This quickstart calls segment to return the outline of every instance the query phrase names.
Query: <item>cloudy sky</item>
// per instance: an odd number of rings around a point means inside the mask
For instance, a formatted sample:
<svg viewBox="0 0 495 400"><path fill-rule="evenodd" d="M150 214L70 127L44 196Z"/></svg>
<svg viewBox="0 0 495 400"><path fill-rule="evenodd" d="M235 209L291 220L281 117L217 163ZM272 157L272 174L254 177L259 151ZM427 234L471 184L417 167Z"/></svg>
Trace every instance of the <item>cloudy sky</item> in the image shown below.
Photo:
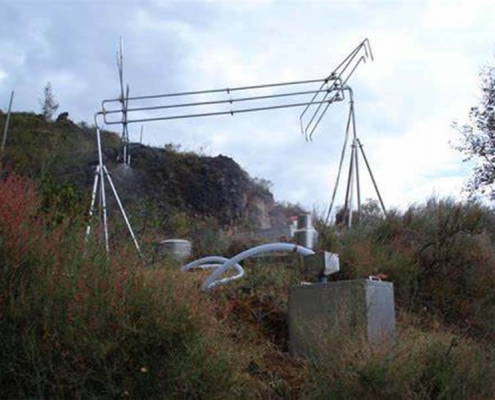
<svg viewBox="0 0 495 400"><path fill-rule="evenodd" d="M479 73L483 65L493 63L495 46L495 3L491 1L292 1L168 1L162 0L128 1L52 1L0 0L0 108L6 110L11 90L15 90L14 110L40 112L39 99L46 81L51 83L61 111L68 111L72 120L91 122L103 99L118 97L119 91L116 58L120 35L124 38L124 74L132 96L195 90L222 88L284 81L325 78L363 38L369 38L376 62L361 65L348 83L354 89L357 130L387 207L400 206L423 201L432 194L459 196L471 170L449 144L458 136L451 126L453 120L466 121L469 108L477 104L479 96ZM278 200L297 202L309 208L324 209L328 204L335 180L347 116L348 102L332 104L310 143L300 135L298 120L300 110L292 109L228 116L145 123L143 142L157 147L171 142L211 156L222 154L232 157L253 176L273 181L272 190ZM367 172L361 169L363 197L375 197ZM130 125L131 139L138 140L141 124ZM338 196L341 202L345 190L342 184Z"/></svg>

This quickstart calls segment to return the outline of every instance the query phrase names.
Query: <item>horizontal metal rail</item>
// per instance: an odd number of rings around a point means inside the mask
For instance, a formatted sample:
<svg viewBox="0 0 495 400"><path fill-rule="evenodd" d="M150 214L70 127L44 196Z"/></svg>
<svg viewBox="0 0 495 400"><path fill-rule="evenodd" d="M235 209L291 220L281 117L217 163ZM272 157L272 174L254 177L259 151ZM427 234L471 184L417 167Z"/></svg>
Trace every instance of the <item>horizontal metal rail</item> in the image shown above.
<svg viewBox="0 0 495 400"><path fill-rule="evenodd" d="M324 83L328 82L330 77L325 78L308 80L293 81L277 83L273 83L257 85L218 89L214 89L195 91L150 95L129 97L128 100L132 101L137 100L159 99L161 98L185 96L218 93L225 93L229 94L232 92L267 88L294 85L299 85L317 83L323 82ZM121 98L105 99L102 103L121 102Z"/></svg>
<svg viewBox="0 0 495 400"><path fill-rule="evenodd" d="M212 116L228 115L232 115L243 113L253 112L287 108L302 107L309 104L330 103L334 102L333 98L319 102L310 103L306 102L300 103L292 103L288 104L259 107L226 111L213 112L203 113L183 114L171 116L154 117L134 119L128 119L126 123L133 123L170 120ZM105 124L112 125L121 124L123 121L107 121L106 115L102 110L96 114L99 115L103 115Z"/></svg>
<svg viewBox="0 0 495 400"><path fill-rule="evenodd" d="M238 98L234 98L223 100L215 100L199 102L183 103L167 105L153 106L131 107L126 109L127 112L148 111L167 109L213 105L227 104L231 104L239 102L254 101L265 100L275 98L279 98L312 94L322 92L327 92L339 90L341 89L323 89L321 90L317 90L293 92L284 93L268 95ZM102 112L106 115L119 113L123 113L123 108L108 110L103 108Z"/></svg>
<svg viewBox="0 0 495 400"><path fill-rule="evenodd" d="M314 132L332 103L344 100L348 81L360 64L368 59L374 60L368 38L365 39L325 78L262 84L219 89L214 89L129 97L128 92L124 99L122 91L119 98L103 100L101 104L101 110L98 114L103 116L105 124L111 125L137 123L200 117L228 115L269 110L299 107L305 107L299 117L302 132L307 138L311 139ZM142 104L148 100L159 100L189 96L211 95L227 94L229 98L213 98L202 101L189 101L165 104ZM255 93L261 89L276 88L280 89L289 86L309 85L310 84L319 84L317 88L310 90L298 90L286 92L281 90L277 93L265 94ZM246 108L225 110L221 108L214 111L206 107L246 102L256 102L260 102L255 106ZM311 95L310 101L288 103L282 100L278 102L266 103L265 101L290 98L305 95ZM253 91L252 96L246 96L235 98L230 97L233 92ZM167 114L168 109L191 109L175 115ZM121 113L121 118L113 120L110 116ZM195 113L191 108L203 109Z"/></svg>

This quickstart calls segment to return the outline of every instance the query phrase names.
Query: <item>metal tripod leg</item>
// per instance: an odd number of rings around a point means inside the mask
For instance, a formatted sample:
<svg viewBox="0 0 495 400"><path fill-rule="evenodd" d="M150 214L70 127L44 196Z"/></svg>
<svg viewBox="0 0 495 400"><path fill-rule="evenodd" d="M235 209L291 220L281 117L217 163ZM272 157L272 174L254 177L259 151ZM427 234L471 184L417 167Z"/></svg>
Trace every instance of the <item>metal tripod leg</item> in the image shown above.
<svg viewBox="0 0 495 400"><path fill-rule="evenodd" d="M347 218L348 216L348 227L350 228L352 225L353 206L354 196L354 191L355 163L356 150L354 140L351 146L351 155L349 173L349 179L347 189L345 205L345 210L348 211Z"/></svg>
<svg viewBox="0 0 495 400"><path fill-rule="evenodd" d="M380 193L373 174L372 172L366 156L364 152L363 146L360 141L361 140L357 139L357 143L359 148L360 149L367 168L373 183L376 192L379 199L382 210L385 216L387 216L386 208L385 207Z"/></svg>
<svg viewBox="0 0 495 400"><path fill-rule="evenodd" d="M334 188L330 205L327 214L325 222L328 223L334 204L339 183L342 170L343 163L347 146L351 121L351 117L353 106L351 102L351 107L349 111L349 114L346 128L346 132L343 146L341 154L336 182Z"/></svg>
<svg viewBox="0 0 495 400"><path fill-rule="evenodd" d="M96 195L98 187L100 172L100 166L98 165L95 170L94 182L93 187L90 207L89 212L89 220L86 228L85 239L85 244L87 245L91 231L91 224L95 206L96 200Z"/></svg>
<svg viewBox="0 0 495 400"><path fill-rule="evenodd" d="M99 170L100 192L101 203L103 218L104 230L105 246L107 254L109 254L109 235L108 231L107 210L106 198L104 177L104 173L103 168L104 168L102 151L101 140L101 136L100 129L98 128L96 129L98 150L99 164Z"/></svg>
<svg viewBox="0 0 495 400"><path fill-rule="evenodd" d="M127 217L126 213L122 204L119 196L111 178L111 176L107 169L105 165L103 165L103 169L116 200L123 218L126 224L128 230L136 248L140 256L142 256L141 250L131 226L131 225Z"/></svg>
<svg viewBox="0 0 495 400"><path fill-rule="evenodd" d="M356 130L355 115L353 111L352 114L353 136L353 147L355 154L355 159L354 157L355 165L356 190L357 196L357 206L358 224L361 219L361 192L359 172L359 163L358 142Z"/></svg>

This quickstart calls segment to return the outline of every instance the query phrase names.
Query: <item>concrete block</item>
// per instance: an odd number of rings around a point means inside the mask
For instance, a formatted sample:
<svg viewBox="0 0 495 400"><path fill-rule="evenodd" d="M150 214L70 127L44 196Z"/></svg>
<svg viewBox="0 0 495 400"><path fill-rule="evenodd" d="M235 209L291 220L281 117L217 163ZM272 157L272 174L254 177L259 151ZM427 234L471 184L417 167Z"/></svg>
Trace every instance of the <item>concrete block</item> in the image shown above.
<svg viewBox="0 0 495 400"><path fill-rule="evenodd" d="M289 295L288 317L289 331L289 348L292 353L310 358L324 351L330 345L338 345L339 341L349 339L363 340L373 344L381 344L394 341L395 317L393 283L363 279L357 280L294 286L290 288Z"/></svg>

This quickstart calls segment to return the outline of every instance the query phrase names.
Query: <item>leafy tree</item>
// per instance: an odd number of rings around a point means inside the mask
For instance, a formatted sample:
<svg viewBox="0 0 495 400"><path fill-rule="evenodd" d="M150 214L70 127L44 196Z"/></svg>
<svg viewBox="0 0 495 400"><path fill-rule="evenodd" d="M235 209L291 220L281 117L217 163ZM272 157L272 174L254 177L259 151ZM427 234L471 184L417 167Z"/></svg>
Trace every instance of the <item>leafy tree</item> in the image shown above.
<svg viewBox="0 0 495 400"><path fill-rule="evenodd" d="M51 121L55 112L56 112L59 107L59 105L56 101L53 93L51 83L47 82L43 90L43 98L39 100L43 115L47 121Z"/></svg>
<svg viewBox="0 0 495 400"><path fill-rule="evenodd" d="M489 195L491 199L495 199L495 91L495 66L486 66L480 74L481 80L481 97L479 105L471 108L469 115L469 123L459 126L455 121L453 125L461 134L462 138L461 144L455 148L467 156L465 161L472 160L477 162L467 188L472 195L478 192Z"/></svg>

